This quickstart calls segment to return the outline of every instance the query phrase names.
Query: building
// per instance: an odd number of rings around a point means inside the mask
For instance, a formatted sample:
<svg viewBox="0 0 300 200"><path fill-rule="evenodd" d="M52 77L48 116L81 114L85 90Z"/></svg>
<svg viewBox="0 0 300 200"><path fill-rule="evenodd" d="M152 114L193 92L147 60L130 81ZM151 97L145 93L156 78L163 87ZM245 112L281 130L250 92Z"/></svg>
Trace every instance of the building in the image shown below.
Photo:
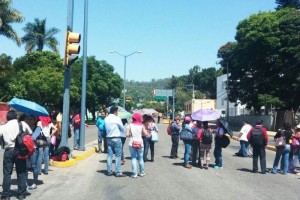
<svg viewBox="0 0 300 200"><path fill-rule="evenodd" d="M221 116L225 117L226 116L227 104L227 74L225 74L218 77L217 78L217 90L216 95L217 97L216 110L218 110L221 115ZM246 110L245 106L247 105L241 105L239 99L235 99L237 100L234 102L229 102L228 106L229 112L229 116L235 116L244 115L250 113Z"/></svg>
<svg viewBox="0 0 300 200"><path fill-rule="evenodd" d="M191 113L200 109L216 109L216 100L212 99L192 99L184 103L184 107L185 113L187 115L193 114Z"/></svg>

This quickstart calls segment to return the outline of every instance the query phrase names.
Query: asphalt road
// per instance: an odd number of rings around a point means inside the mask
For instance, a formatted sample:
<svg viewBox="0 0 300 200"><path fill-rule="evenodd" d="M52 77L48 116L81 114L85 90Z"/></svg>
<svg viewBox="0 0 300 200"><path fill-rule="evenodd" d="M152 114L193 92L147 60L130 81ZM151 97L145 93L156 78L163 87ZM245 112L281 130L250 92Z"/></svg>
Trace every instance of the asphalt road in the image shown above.
<svg viewBox="0 0 300 200"><path fill-rule="evenodd" d="M31 195L27 199L53 200L54 199L74 200L91 199L115 200L130 199L144 199L148 200L157 199L167 200L182 199L197 199L224 200L241 199L245 200L262 199L281 199L298 200L300 195L299 184L300 176L289 174L285 176L281 174L274 175L270 173L264 175L259 173L254 175L251 171L252 167L252 159L236 157L232 155L239 149L239 143L232 140L230 146L223 150L223 158L224 168L219 170L211 168L207 170L197 168L187 169L183 167L181 159L169 159L171 141L166 132L166 125L159 124L160 136L159 142L155 146L155 162L149 162L145 163L146 177L130 178L131 172L131 167L128 146L124 147L126 162L122 169L127 176L123 178L109 177L105 175L106 169L106 154L94 154L85 160L78 162L77 166L69 168L58 168L50 167L49 175L43 175L38 178L43 181L36 190L30 191ZM272 165L275 153L271 151L267 151L267 166L269 169ZM86 133L93 139L95 133L93 127L90 127ZM183 156L184 148L183 143L180 141L179 156ZM16 181L13 181L12 190L17 190ZM214 162L214 158L212 154L212 162ZM32 178L31 174L28 178Z"/></svg>

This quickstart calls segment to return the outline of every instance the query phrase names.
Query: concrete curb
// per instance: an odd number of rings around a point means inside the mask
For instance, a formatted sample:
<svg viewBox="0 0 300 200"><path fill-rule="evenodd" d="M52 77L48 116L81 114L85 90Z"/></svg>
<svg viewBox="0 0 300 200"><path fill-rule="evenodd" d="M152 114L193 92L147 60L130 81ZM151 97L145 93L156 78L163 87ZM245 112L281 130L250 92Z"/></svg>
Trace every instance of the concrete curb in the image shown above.
<svg viewBox="0 0 300 200"><path fill-rule="evenodd" d="M273 151L277 152L276 151L276 147L269 145L268 146L267 144L266 149ZM234 136L232 136L231 139L234 140L238 141L238 137Z"/></svg>
<svg viewBox="0 0 300 200"><path fill-rule="evenodd" d="M50 160L50 166L62 168L71 167L76 165L77 163L78 162L74 159L72 158L67 161L56 161Z"/></svg>
<svg viewBox="0 0 300 200"><path fill-rule="evenodd" d="M89 150L84 152L84 153L74 156L73 158L78 161L81 160L83 160L90 156L97 151L97 147L94 147L90 149Z"/></svg>

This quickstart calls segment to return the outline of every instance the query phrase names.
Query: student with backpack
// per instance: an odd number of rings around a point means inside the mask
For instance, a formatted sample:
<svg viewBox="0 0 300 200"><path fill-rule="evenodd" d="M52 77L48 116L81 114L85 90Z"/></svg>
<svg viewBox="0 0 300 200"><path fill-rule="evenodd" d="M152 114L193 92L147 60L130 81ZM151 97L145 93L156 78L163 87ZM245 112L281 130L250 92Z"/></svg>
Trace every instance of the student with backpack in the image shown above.
<svg viewBox="0 0 300 200"><path fill-rule="evenodd" d="M17 193L17 199L26 199L26 182L27 172L26 159L19 159L17 154L15 156L15 148L16 140L17 136L21 133L27 132L29 134L33 133L28 125L23 121L18 122L17 117L16 111L11 110L6 114L7 119L7 123L0 127L0 136L4 136L3 137L5 144L5 149L3 159L3 181L2 186L3 190L2 192L1 199L10 199L11 176L13 172L13 168L15 163L16 168L18 188Z"/></svg>
<svg viewBox="0 0 300 200"><path fill-rule="evenodd" d="M200 158L202 165L199 167L202 168L208 169L208 168L210 161L210 152L212 144L212 132L211 128L208 127L208 122L206 121L203 122L203 127L199 132L197 136L197 137L200 141ZM204 162L204 156L206 159L205 165Z"/></svg>
<svg viewBox="0 0 300 200"><path fill-rule="evenodd" d="M261 173L264 174L266 173L266 157L265 148L268 143L268 136L267 131L265 127L263 127L263 120L258 120L256 123L255 127L251 128L251 129L247 135L247 138L249 142L253 148L253 173L258 173L258 157L260 157Z"/></svg>

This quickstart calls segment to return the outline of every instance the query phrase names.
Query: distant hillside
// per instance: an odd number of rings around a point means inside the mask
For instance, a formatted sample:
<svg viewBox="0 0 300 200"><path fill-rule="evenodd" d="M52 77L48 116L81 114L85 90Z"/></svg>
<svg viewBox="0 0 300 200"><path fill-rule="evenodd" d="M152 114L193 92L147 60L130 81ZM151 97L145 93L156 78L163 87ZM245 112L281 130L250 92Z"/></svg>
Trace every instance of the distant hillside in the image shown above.
<svg viewBox="0 0 300 200"><path fill-rule="evenodd" d="M143 101L148 100L152 100L153 90L156 89L165 89L167 88L170 81L169 77L165 79L157 79L159 80L152 79L152 81L148 82L144 82L132 81L126 82L126 87L127 93L126 91L126 96L131 96L131 97L135 102L139 102L139 98L140 99Z"/></svg>

